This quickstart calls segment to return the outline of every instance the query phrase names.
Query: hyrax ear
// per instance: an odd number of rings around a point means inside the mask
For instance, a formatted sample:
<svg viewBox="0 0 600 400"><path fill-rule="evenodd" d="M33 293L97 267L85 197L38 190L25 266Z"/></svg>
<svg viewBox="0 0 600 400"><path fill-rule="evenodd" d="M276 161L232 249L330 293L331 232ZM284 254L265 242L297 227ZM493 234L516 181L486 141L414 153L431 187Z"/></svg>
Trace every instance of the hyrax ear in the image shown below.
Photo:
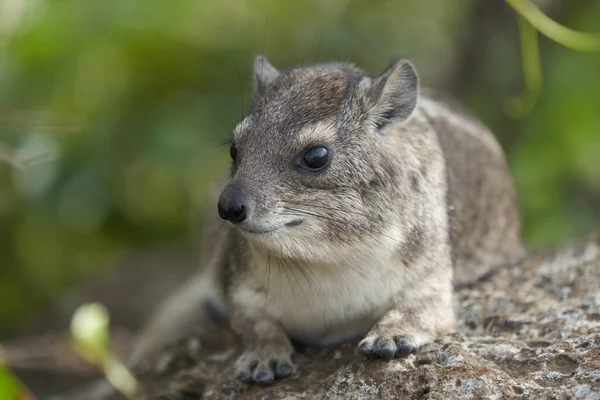
<svg viewBox="0 0 600 400"><path fill-rule="evenodd" d="M371 117L377 129L381 129L390 122L401 121L408 119L417 106L419 85L419 81L417 73L413 65L407 60L402 59L396 62L381 75L374 79L370 92L371 101L374 106L371 113Z"/></svg>
<svg viewBox="0 0 600 400"><path fill-rule="evenodd" d="M260 95L264 93L268 87L280 74L280 73L267 59L264 55L259 55L255 57L254 68L254 80L255 90L256 94Z"/></svg>

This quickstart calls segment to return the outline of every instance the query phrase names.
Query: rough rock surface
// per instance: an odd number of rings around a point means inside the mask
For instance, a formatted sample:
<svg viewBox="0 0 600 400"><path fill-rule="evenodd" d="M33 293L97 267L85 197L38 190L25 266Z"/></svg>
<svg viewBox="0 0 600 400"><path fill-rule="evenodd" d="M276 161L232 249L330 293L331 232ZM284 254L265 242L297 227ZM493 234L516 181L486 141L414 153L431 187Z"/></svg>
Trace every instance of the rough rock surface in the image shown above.
<svg viewBox="0 0 600 400"><path fill-rule="evenodd" d="M149 399L289 399L416 399L481 398L600 399L600 235L552 256L532 256L520 265L505 269L485 281L458 291L459 332L425 346L412 359L386 361L365 359L356 353L356 342L329 349L302 349L295 357L299 373L268 388L243 384L230 378L233 363L240 350L230 333L222 328L203 338L191 337L164 350L155 362L152 369L140 376Z"/></svg>

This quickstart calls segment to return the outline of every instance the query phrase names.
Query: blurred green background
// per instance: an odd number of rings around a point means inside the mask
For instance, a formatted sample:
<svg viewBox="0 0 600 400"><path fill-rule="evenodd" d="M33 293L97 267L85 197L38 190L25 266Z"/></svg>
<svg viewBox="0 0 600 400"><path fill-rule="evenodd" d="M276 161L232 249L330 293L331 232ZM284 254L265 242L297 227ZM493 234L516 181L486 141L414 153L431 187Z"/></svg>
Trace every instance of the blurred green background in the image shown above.
<svg viewBox="0 0 600 400"><path fill-rule="evenodd" d="M506 100L521 91L523 84L516 14L501 1L461 0L269 0L262 1L224 0L115 0L93 1L65 0L0 0L0 149L13 149L13 156L41 149L49 151L44 160L21 169L0 161L0 338L13 334L44 312L64 291L115 267L130 250L142 248L174 248L191 245L193 208L201 204L207 187L228 165L228 149L220 146L249 105L252 57L263 50L278 68L321 61L349 61L378 74L396 57L408 57L416 63L424 86L444 89L457 96L495 131L506 149L520 194L526 240L533 247L548 247L585 234L600 224L600 54L578 53L540 37L544 82L542 96L531 113L518 120L506 115ZM547 14L567 26L583 31L600 31L600 1L541 1Z"/></svg>

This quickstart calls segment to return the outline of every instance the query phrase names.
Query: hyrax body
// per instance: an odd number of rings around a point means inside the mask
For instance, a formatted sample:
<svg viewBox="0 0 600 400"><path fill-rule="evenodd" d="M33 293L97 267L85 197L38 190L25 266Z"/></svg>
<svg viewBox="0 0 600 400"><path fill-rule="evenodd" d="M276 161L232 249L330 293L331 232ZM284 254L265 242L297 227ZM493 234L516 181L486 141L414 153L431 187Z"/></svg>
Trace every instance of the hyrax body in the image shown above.
<svg viewBox="0 0 600 400"><path fill-rule="evenodd" d="M256 91L249 115L234 129L231 147L232 167L230 176L216 188L206 214L202 270L166 301L142 335L131 361L140 362L160 345L201 321L204 304L210 303L226 315L233 330L239 334L246 349L237 362L237 375L244 380L265 384L294 373L291 339L314 345L327 345L362 336L358 349L365 355L385 359L407 356L426 343L455 328L452 283L467 283L486 273L494 266L520 258L523 253L515 194L502 149L487 128L465 113L419 93L418 76L410 63L401 59L376 78L348 64L329 64L291 69L280 73L261 55L254 64Z"/></svg>

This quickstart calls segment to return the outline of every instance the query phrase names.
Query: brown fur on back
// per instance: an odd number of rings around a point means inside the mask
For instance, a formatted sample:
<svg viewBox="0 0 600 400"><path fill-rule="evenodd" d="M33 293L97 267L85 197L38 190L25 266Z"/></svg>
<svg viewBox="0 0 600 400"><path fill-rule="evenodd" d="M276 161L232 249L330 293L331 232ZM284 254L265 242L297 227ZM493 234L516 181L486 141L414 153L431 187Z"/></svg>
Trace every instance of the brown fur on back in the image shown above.
<svg viewBox="0 0 600 400"><path fill-rule="evenodd" d="M436 130L445 157L448 186L447 198L449 211L449 221L454 267L454 282L458 285L472 283L499 265L514 262L522 258L525 252L521 237L521 226L517 198L504 153L498 142L489 129L466 110L450 98L429 92L430 96L421 101L428 106L423 108L432 126Z"/></svg>

